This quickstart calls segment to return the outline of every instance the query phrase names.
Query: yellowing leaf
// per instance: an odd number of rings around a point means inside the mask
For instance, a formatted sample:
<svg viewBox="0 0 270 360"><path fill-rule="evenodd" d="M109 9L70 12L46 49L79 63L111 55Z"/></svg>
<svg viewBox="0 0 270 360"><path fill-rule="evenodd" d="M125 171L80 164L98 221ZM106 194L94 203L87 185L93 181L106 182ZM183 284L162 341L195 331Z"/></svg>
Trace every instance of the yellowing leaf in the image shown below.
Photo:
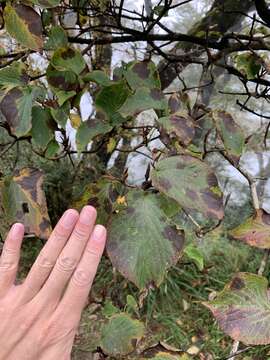
<svg viewBox="0 0 270 360"><path fill-rule="evenodd" d="M69 117L70 119L71 124L74 129L78 129L81 123L81 118L79 114L75 114L71 113Z"/></svg>
<svg viewBox="0 0 270 360"><path fill-rule="evenodd" d="M27 234L31 234L43 239L48 239L51 231L51 227L47 209L45 194L42 188L43 178L42 172L37 169L31 168L24 168L17 171L13 177L6 178L1 186L0 190L3 200L2 206L4 210L4 215L8 224L10 225L14 222L22 222L25 226L25 231Z"/></svg>
<svg viewBox="0 0 270 360"><path fill-rule="evenodd" d="M42 32L42 24L41 19L38 13L31 7L20 4L15 4L12 6L9 4L7 4L4 10L4 15L5 25L6 29L11 36L15 38L18 43L30 49L37 51L41 49L43 45Z"/></svg>
<svg viewBox="0 0 270 360"><path fill-rule="evenodd" d="M126 205L127 207L127 204L125 196L118 196L117 200L116 201L118 205Z"/></svg>

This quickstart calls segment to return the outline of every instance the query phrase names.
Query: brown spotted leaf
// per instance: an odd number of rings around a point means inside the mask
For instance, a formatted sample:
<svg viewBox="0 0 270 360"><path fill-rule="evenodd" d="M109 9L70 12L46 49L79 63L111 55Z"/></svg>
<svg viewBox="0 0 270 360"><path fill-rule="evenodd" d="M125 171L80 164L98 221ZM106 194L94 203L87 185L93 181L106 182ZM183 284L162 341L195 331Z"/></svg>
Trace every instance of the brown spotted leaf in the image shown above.
<svg viewBox="0 0 270 360"><path fill-rule="evenodd" d="M177 155L160 160L155 166L151 173L152 183L156 189L177 201L185 210L189 214L196 212L200 213L205 219L221 220L224 216L223 203L223 197L215 175L211 169L207 164L196 158L188 155Z"/></svg>
<svg viewBox="0 0 270 360"><path fill-rule="evenodd" d="M119 199L122 199L125 193L125 189L122 184L117 181L111 181L105 178L100 178L96 183L91 183L85 187L81 195L74 202L72 206L80 211L84 205L90 205L94 206L97 210L97 223L105 225L107 224L109 218L113 211L119 209L119 204L118 206Z"/></svg>
<svg viewBox="0 0 270 360"><path fill-rule="evenodd" d="M217 130L223 142L228 157L232 160L235 165L238 165L240 158L242 154L245 142L245 138L242 130L238 124L234 120L232 116L228 113L220 110L215 110L212 114Z"/></svg>
<svg viewBox="0 0 270 360"><path fill-rule="evenodd" d="M104 325L102 329L101 340L101 347L105 353L114 357L118 358L129 354L135 349L137 341L138 341L143 337L145 329L143 323L137 320L132 319L127 313L121 313L116 315L112 316L108 323Z"/></svg>
<svg viewBox="0 0 270 360"><path fill-rule="evenodd" d="M237 228L233 229L230 233L235 239L240 240L254 247L266 249L270 248L270 214L266 213L263 209L259 209L255 215L247 219L244 223L240 224Z"/></svg>
<svg viewBox="0 0 270 360"><path fill-rule="evenodd" d="M18 43L30 49L37 51L41 49L43 45L42 32L43 32L41 19L38 13L32 8L28 6L21 4L13 4L15 5L6 4L4 11L4 15L5 25L6 29L11 36L15 38Z"/></svg>
<svg viewBox="0 0 270 360"><path fill-rule="evenodd" d="M230 283L221 291L213 301L204 303L212 312L222 330L234 339L249 345L265 345L270 343L270 328L269 324L270 314L270 303L268 286L268 282L266 278L258 275L247 273L237 273Z"/></svg>
<svg viewBox="0 0 270 360"><path fill-rule="evenodd" d="M83 71L86 66L84 59L79 50L74 49L70 47L61 47L63 48L59 48L55 51L51 60L51 64L56 70L61 71L71 71L77 75L78 75Z"/></svg>
<svg viewBox="0 0 270 360"><path fill-rule="evenodd" d="M47 239L51 231L51 227L47 209L46 201L44 192L42 188L43 178L42 172L33 168L24 168L17 171L13 177L9 177L5 179L1 187L1 194L2 192L4 214L9 224L16 222L20 222L24 224L26 233L31 234L43 239Z"/></svg>
<svg viewBox="0 0 270 360"><path fill-rule="evenodd" d="M109 226L109 234L107 246L108 254L113 264L124 276L135 284L138 288L142 289L152 284L158 286L162 283L167 269L178 261L184 242L184 236L183 231L178 231L165 214L161 208L161 203L159 195L138 190L130 190L125 198L126 206L116 214L113 214L111 222Z"/></svg>
<svg viewBox="0 0 270 360"><path fill-rule="evenodd" d="M152 61L146 60L144 61L135 61L129 64L128 64L127 68L124 72L124 76L126 79L130 87L135 90L141 87L156 88L161 88L160 82L159 75L155 64Z"/></svg>
<svg viewBox="0 0 270 360"><path fill-rule="evenodd" d="M0 112L10 128L12 134L18 137L24 136L29 132L31 128L32 112L33 94L30 88L22 88L14 87L4 95L0 101Z"/></svg>
<svg viewBox="0 0 270 360"><path fill-rule="evenodd" d="M182 112L178 112L168 116L157 119L157 121L163 131L164 131L168 134L176 136L180 143L185 146L189 145L193 138L195 134L195 130L196 124L193 120L187 113Z"/></svg>

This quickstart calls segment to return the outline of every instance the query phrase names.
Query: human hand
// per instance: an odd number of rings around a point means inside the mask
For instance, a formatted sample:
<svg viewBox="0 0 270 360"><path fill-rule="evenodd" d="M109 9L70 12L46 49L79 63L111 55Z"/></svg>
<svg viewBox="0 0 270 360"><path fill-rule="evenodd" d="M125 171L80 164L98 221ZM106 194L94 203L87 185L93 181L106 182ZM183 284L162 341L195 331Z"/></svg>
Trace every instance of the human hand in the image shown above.
<svg viewBox="0 0 270 360"><path fill-rule="evenodd" d="M21 245L24 233L24 226L18 223L13 225L6 239L0 259L0 360L69 360L74 339L83 308L86 302L106 242L106 229L100 225L95 226L96 216L96 210L90 206L85 206L79 215L76 211L71 209L66 211L56 226L46 244L41 251L24 282L19 286L14 286L18 265Z"/></svg>

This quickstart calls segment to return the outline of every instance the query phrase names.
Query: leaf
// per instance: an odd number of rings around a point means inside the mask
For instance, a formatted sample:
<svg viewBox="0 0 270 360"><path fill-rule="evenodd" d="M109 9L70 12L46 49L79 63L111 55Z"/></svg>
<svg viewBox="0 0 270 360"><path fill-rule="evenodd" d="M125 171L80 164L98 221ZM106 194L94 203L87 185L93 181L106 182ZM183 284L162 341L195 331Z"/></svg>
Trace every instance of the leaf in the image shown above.
<svg viewBox="0 0 270 360"><path fill-rule="evenodd" d="M127 65L127 69L123 71L124 76L126 79L130 87L135 90L141 87L146 87L151 89L156 88L160 89L161 87L159 76L156 66L153 61L145 60L143 61L135 61Z"/></svg>
<svg viewBox="0 0 270 360"><path fill-rule="evenodd" d="M156 88L154 89L150 89L145 87L137 88L133 95L129 96L119 111L121 115L125 117L138 115L141 112L149 109L162 110L166 109L167 105L167 102L164 96L160 90Z"/></svg>
<svg viewBox="0 0 270 360"><path fill-rule="evenodd" d="M36 5L40 6L44 8L51 8L56 7L60 4L60 0L32 0L31 2Z"/></svg>
<svg viewBox="0 0 270 360"><path fill-rule="evenodd" d="M83 76L83 81L87 83L90 82L94 82L98 84L99 85L105 86L109 86L113 84L112 83L105 72L100 70L95 70Z"/></svg>
<svg viewBox="0 0 270 360"><path fill-rule="evenodd" d="M68 70L66 71L71 71L77 75L78 75L83 71L86 66L86 64L83 57L79 51L70 47L64 47L60 48L55 51L51 60L51 64L56 70L63 71Z"/></svg>
<svg viewBox="0 0 270 360"><path fill-rule="evenodd" d="M261 68L261 64L259 59L259 55L255 55L252 53L242 53L244 54L237 55L236 58L236 68L248 79L252 79L256 77L259 72Z"/></svg>
<svg viewBox="0 0 270 360"><path fill-rule="evenodd" d="M105 353L114 357L127 355L132 352L135 348L136 343L143 337L145 331L144 326L141 322L137 320L133 320L130 316L124 313L114 315L102 329L101 342L101 347Z"/></svg>
<svg viewBox="0 0 270 360"><path fill-rule="evenodd" d="M179 93L174 93L169 97L168 104L169 111L172 115L173 114L181 110L182 108L182 102L181 97Z"/></svg>
<svg viewBox="0 0 270 360"><path fill-rule="evenodd" d="M211 131L215 129L212 118L206 114L206 115L201 118L202 119L196 120L195 134L189 147L190 150L195 152L199 152L203 153L204 151L204 146L205 142Z"/></svg>
<svg viewBox="0 0 270 360"><path fill-rule="evenodd" d="M53 26L50 31L48 40L47 41L44 46L45 49L48 50L55 50L59 48L66 47L68 44L68 40L67 35L63 28L60 26Z"/></svg>
<svg viewBox="0 0 270 360"><path fill-rule="evenodd" d="M47 147L45 154L46 158L51 158L55 157L60 149L59 143L54 139L50 141Z"/></svg>
<svg viewBox="0 0 270 360"><path fill-rule="evenodd" d="M256 212L255 216L248 218L244 223L240 224L237 228L233 229L230 233L235 239L240 240L254 247L266 249L270 248L270 214L266 213L262 208Z"/></svg>
<svg viewBox="0 0 270 360"><path fill-rule="evenodd" d="M13 62L11 65L0 70L0 85L5 86L3 87L18 86L23 86L27 84L29 80L29 78L26 71L26 67L24 63L20 62Z"/></svg>
<svg viewBox="0 0 270 360"><path fill-rule="evenodd" d="M67 91L69 92L63 91L56 91L55 93L57 97L58 103L61 106L68 100L74 97L77 93L73 90L74 91Z"/></svg>
<svg viewBox="0 0 270 360"><path fill-rule="evenodd" d="M50 65L47 67L46 74L47 80L49 84L53 91L57 94L57 92L62 91L68 92L69 91L77 91L79 87L79 85L78 78L74 72L70 71L61 71L57 70Z"/></svg>
<svg viewBox="0 0 270 360"><path fill-rule="evenodd" d="M270 343L270 333L269 320L270 308L268 282L266 278L258 275L246 273L237 273L230 283L225 286L224 290L220 292L214 300L210 302L204 303L212 312L222 330L234 339L249 345L265 345Z"/></svg>
<svg viewBox="0 0 270 360"><path fill-rule="evenodd" d="M126 206L116 214L113 214L109 228L109 235L107 245L107 251L112 263L120 272L124 276L135 284L138 288L142 289L147 287L151 284L158 286L162 283L167 269L178 261L184 244L184 236L183 231L177 231L176 227L172 224L160 207L160 199L158 195L138 190L130 190L126 197L127 206Z"/></svg>
<svg viewBox="0 0 270 360"><path fill-rule="evenodd" d="M10 4L6 4L4 11L4 15L5 25L6 29L11 36L15 38L18 43L32 50L38 50L42 49L43 44L42 33L43 32L41 19L37 12L31 7L20 4L14 4L12 7Z"/></svg>
<svg viewBox="0 0 270 360"><path fill-rule="evenodd" d="M237 166L240 158L242 154L245 142L245 138L242 130L238 124L234 120L230 114L224 111L218 110L213 111L212 115L219 134L224 144L225 150L228 155Z"/></svg>
<svg viewBox="0 0 270 360"><path fill-rule="evenodd" d="M51 114L55 121L63 128L65 128L67 120L69 116L70 112L70 104L69 102L65 102L61 107L51 108L50 109Z"/></svg>
<svg viewBox="0 0 270 360"><path fill-rule="evenodd" d="M11 130L12 134L18 137L26 135L31 130L32 122L32 108L33 96L31 88L27 88L21 89L17 87L7 92L0 102L0 112L4 117Z"/></svg>
<svg viewBox="0 0 270 360"><path fill-rule="evenodd" d="M93 118L95 119L90 119L81 123L81 124L77 131L76 138L76 143L78 152L84 151L86 147L96 136L100 135L104 135L112 130L112 126L105 122L100 119Z"/></svg>
<svg viewBox="0 0 270 360"><path fill-rule="evenodd" d="M159 118L157 120L158 124L160 125L162 130L171 135L175 135L181 144L185 146L188 146L192 140L195 134L195 130L196 124L191 117L187 114L183 112L178 112L165 117Z"/></svg>
<svg viewBox="0 0 270 360"><path fill-rule="evenodd" d="M34 106L32 110L32 127L31 131L32 139L32 143L39 147L43 149L45 149L51 140L55 138L54 126L54 122L50 113L49 109L42 109L44 108L38 106Z"/></svg>
<svg viewBox="0 0 270 360"><path fill-rule="evenodd" d="M124 121L122 117L119 112L119 110L124 103L128 96L129 96L130 92L125 82L121 81L122 82L117 82L110 84L112 85L107 86L100 90L96 97L96 106L98 110L102 112L105 116L111 123L117 125L120 121L120 123Z"/></svg>
<svg viewBox="0 0 270 360"><path fill-rule="evenodd" d="M187 257L194 262L200 271L202 271L204 267L204 260L203 255L199 249L193 245L191 244L188 245L188 246L184 248L184 252Z"/></svg>
<svg viewBox="0 0 270 360"><path fill-rule="evenodd" d="M121 208L116 203L119 196L123 196L125 192L125 189L122 184L117 181L112 181L105 178L100 178L96 183L91 183L84 188L82 194L77 198L73 204L74 208L80 211L84 205L91 205L95 207L98 211L97 218L97 223L101 224L106 225L110 216L115 209Z"/></svg>
<svg viewBox="0 0 270 360"><path fill-rule="evenodd" d="M70 113L70 115L69 116L71 125L74 129L78 129L80 126L82 122L81 116L78 114Z"/></svg>
<svg viewBox="0 0 270 360"><path fill-rule="evenodd" d="M160 160L155 166L155 169L152 170L151 175L153 186L161 192L174 199L184 208L187 213L198 212L203 215L206 219L221 220L224 215L222 197L222 193L219 188L216 176L207 164L196 158L188 155L177 155Z"/></svg>
<svg viewBox="0 0 270 360"><path fill-rule="evenodd" d="M43 176L42 172L33 168L25 168L16 171L14 177L6 178L1 189L3 200L4 213L10 226L14 222L22 222L25 226L25 230L27 234L32 234L43 239L48 239L51 231L51 227L47 209L46 201L44 191L42 190Z"/></svg>

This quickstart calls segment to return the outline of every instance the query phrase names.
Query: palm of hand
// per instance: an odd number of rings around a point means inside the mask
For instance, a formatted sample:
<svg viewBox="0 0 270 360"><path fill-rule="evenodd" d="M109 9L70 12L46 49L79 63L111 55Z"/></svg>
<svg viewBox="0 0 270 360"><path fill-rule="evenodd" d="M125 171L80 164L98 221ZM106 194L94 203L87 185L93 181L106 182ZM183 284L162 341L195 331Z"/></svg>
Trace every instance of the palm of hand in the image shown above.
<svg viewBox="0 0 270 360"><path fill-rule="evenodd" d="M93 207L85 206L80 215L74 210L68 210L56 226L50 238L40 253L23 284L14 286L19 261L20 249L24 231L23 224L14 224L5 242L0 261L0 336L1 340L0 353L0 360L37 360L70 359L73 342L83 309L89 292L104 248L106 237L106 229L99 225L94 226L96 218L96 212Z"/></svg>

